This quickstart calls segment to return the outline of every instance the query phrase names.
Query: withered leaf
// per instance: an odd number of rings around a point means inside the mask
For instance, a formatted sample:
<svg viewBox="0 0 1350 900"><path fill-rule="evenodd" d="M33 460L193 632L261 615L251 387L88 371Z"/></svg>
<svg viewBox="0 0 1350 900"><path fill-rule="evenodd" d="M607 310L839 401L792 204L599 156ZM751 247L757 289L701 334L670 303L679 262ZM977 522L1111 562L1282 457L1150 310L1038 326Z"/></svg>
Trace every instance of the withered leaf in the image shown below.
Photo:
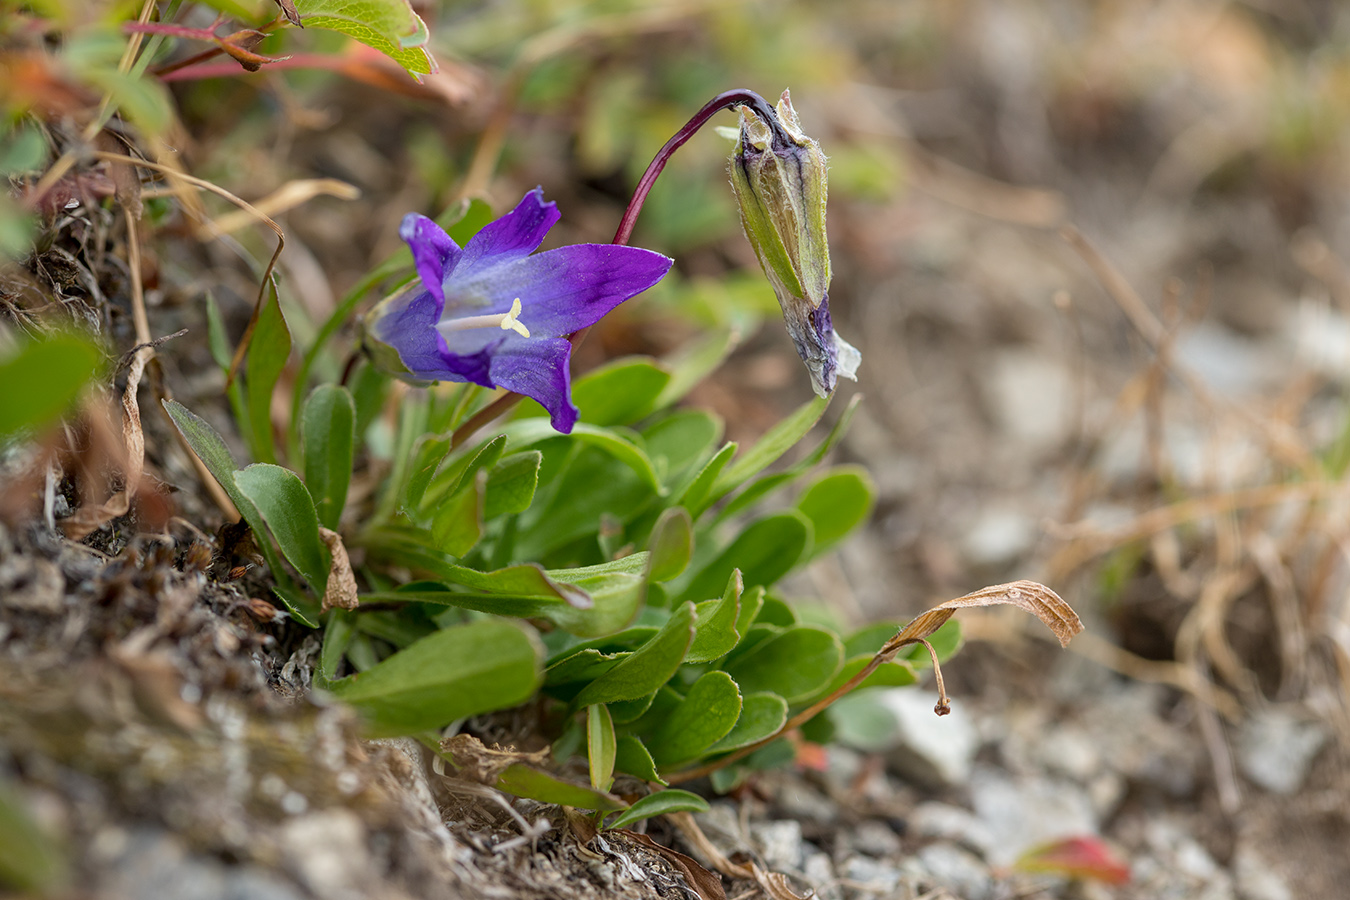
<svg viewBox="0 0 1350 900"><path fill-rule="evenodd" d="M624 829L616 829L608 833L609 836L620 835L659 854L679 870L687 882L699 895L702 900L726 900L726 894L719 876L705 868L693 858L659 844L646 835Z"/></svg>
<svg viewBox="0 0 1350 900"><path fill-rule="evenodd" d="M297 27L304 28L300 16L294 4L293 0L275 0L288 22Z"/></svg>
<svg viewBox="0 0 1350 900"><path fill-rule="evenodd" d="M488 748L477 738L467 734L457 734L441 742L441 748L451 756L460 776L487 785L495 785L503 772L517 763L540 765L546 760L549 752L545 749L531 754L511 749Z"/></svg>
<svg viewBox="0 0 1350 900"><path fill-rule="evenodd" d="M812 894L801 895L794 892L786 875L780 873L767 871L752 862L751 867L756 881L764 893L773 900L807 900Z"/></svg>
<svg viewBox="0 0 1350 900"><path fill-rule="evenodd" d="M888 661L903 647L928 637L949 619L957 609L1004 604L1016 606L1034 615L1050 628L1062 645L1066 646L1072 637L1083 630L1080 619L1070 606L1051 589L1039 583L1027 580L991 586L943 603L930 609L917 617L884 645L877 657Z"/></svg>
<svg viewBox="0 0 1350 900"><path fill-rule="evenodd" d="M335 607L346 609L355 609L359 606L358 588L347 552L339 534L320 525L319 530L320 538L328 550L331 558L330 569L322 605L321 612L326 612Z"/></svg>

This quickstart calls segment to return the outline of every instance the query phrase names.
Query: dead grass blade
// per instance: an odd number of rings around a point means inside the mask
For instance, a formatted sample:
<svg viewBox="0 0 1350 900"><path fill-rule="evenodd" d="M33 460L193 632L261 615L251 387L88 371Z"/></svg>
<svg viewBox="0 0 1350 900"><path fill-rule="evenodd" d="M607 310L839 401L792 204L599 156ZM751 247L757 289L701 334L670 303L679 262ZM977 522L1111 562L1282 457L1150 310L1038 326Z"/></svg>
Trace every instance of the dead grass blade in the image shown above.
<svg viewBox="0 0 1350 900"><path fill-rule="evenodd" d="M203 222L197 226L197 237L203 240L218 234L227 234L245 227L256 221L256 215L273 216L282 214L319 196L330 196L345 200L354 200L360 198L360 189L346 182L330 178L292 180L283 185L271 194L253 204L252 210L241 209L218 218L211 222Z"/></svg>
<svg viewBox="0 0 1350 900"><path fill-rule="evenodd" d="M99 151L94 153L93 157L107 161L127 163L164 174L173 179L178 179L221 196L267 225L278 236L278 244L262 276L258 296L249 322L233 357L227 379L227 385L233 383L247 351L267 294L267 290L279 257L285 245L285 235L275 221L229 191L208 181L184 173L165 165L124 155Z"/></svg>
<svg viewBox="0 0 1350 900"><path fill-rule="evenodd" d="M132 354L126 387L122 399L125 451L124 484L122 489L97 507L84 507L63 522L63 531L69 539L78 541L106 523L126 514L139 487L143 475L145 445L137 394L147 364L154 354L155 344L150 340L148 318L145 308L141 271L140 245L134 217L130 209L123 207L128 243L128 261L131 283L131 304L138 345Z"/></svg>

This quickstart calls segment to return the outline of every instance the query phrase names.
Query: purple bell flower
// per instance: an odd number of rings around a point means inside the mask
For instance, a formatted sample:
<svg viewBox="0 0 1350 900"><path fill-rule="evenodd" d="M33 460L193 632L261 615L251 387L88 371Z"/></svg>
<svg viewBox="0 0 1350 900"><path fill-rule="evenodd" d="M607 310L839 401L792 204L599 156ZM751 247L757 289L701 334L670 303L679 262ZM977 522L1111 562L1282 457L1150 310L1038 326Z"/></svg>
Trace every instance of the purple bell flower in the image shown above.
<svg viewBox="0 0 1350 900"><path fill-rule="evenodd" d="M570 343L566 336L594 324L619 304L655 285L667 272L674 261L650 250L610 244L580 244L534 253L560 215L554 202L544 202L540 187L528 192L513 211L486 226L461 249L434 221L417 214L406 215L399 232L411 249L419 279L380 303L365 319L365 344L376 366L406 381L423 384L439 381L469 382L490 388L504 388L534 398L548 411L554 429L570 433L579 413L570 398Z"/></svg>

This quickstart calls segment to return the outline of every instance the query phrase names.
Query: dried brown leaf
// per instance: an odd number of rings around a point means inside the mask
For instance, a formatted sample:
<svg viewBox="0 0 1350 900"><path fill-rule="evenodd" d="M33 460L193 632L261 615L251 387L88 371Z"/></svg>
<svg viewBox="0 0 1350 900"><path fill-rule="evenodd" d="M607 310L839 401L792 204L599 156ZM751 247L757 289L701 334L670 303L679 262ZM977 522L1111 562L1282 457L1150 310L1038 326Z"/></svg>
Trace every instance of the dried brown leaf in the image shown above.
<svg viewBox="0 0 1350 900"><path fill-rule="evenodd" d="M1072 637L1083 630L1080 619L1070 606L1051 589L1039 583L1027 580L991 586L938 605L918 616L886 644L878 655L884 660L889 660L903 647L929 637L959 609L1003 604L1016 606L1035 616L1051 629L1062 646L1067 646Z"/></svg>
<svg viewBox="0 0 1350 900"><path fill-rule="evenodd" d="M304 28L299 14L294 4L293 0L275 0L288 22L297 27Z"/></svg>
<svg viewBox="0 0 1350 900"><path fill-rule="evenodd" d="M504 771L516 764L539 766L544 763L549 754L548 748L531 754L512 749L488 748L477 738L467 734L457 734L441 742L441 749L449 754L460 776L487 785L495 785Z"/></svg>
<svg viewBox="0 0 1350 900"><path fill-rule="evenodd" d="M702 900L726 900L726 895L720 877L707 869L691 857L661 845L646 835L624 829L614 829L609 835L620 835L657 853L677 868L684 877L687 884L697 892Z"/></svg>
<svg viewBox="0 0 1350 900"><path fill-rule="evenodd" d="M813 895L809 893L804 895L794 892L786 875L779 873L766 871L752 862L751 867L756 881L762 890L773 900L807 900Z"/></svg>
<svg viewBox="0 0 1350 900"><path fill-rule="evenodd" d="M319 530L321 539L329 551L331 560L329 575L321 609L324 614L334 607L345 609L356 609L359 605L358 588L350 562L341 537L338 533L321 526Z"/></svg>
<svg viewBox="0 0 1350 900"><path fill-rule="evenodd" d="M105 502L94 507L83 507L62 523L63 532L71 540L78 541L106 523L126 514L142 480L145 446L137 395L146 364L153 354L153 347L141 347L133 355L122 403L124 417L123 430L126 458L124 489L115 494Z"/></svg>

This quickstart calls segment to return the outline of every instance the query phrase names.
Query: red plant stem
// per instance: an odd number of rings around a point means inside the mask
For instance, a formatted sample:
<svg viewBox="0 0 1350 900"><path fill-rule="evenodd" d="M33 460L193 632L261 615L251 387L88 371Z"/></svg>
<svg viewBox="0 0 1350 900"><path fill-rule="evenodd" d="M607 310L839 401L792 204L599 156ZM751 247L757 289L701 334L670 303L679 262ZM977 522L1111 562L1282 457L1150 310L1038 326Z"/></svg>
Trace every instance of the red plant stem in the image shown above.
<svg viewBox="0 0 1350 900"><path fill-rule="evenodd" d="M693 136L715 113L733 106L748 106L771 128L778 140L787 140L782 124L773 108L759 93L746 89L735 89L717 95L700 109L688 122L659 149L640 179L621 220L612 242L617 245L627 245L647 196L673 153ZM518 393L507 393L482 409L454 431L451 440L452 448L460 446L471 435L508 411L523 398ZM569 336L573 349L580 346L590 328L584 328Z"/></svg>
<svg viewBox="0 0 1350 900"><path fill-rule="evenodd" d="M782 126L775 111L763 97L754 91L743 89L736 89L718 94L705 105L674 135L658 151L639 181L612 241L613 244L627 245L645 200L674 151L685 143L716 113L729 107L743 105L748 106L777 133L782 133Z"/></svg>

